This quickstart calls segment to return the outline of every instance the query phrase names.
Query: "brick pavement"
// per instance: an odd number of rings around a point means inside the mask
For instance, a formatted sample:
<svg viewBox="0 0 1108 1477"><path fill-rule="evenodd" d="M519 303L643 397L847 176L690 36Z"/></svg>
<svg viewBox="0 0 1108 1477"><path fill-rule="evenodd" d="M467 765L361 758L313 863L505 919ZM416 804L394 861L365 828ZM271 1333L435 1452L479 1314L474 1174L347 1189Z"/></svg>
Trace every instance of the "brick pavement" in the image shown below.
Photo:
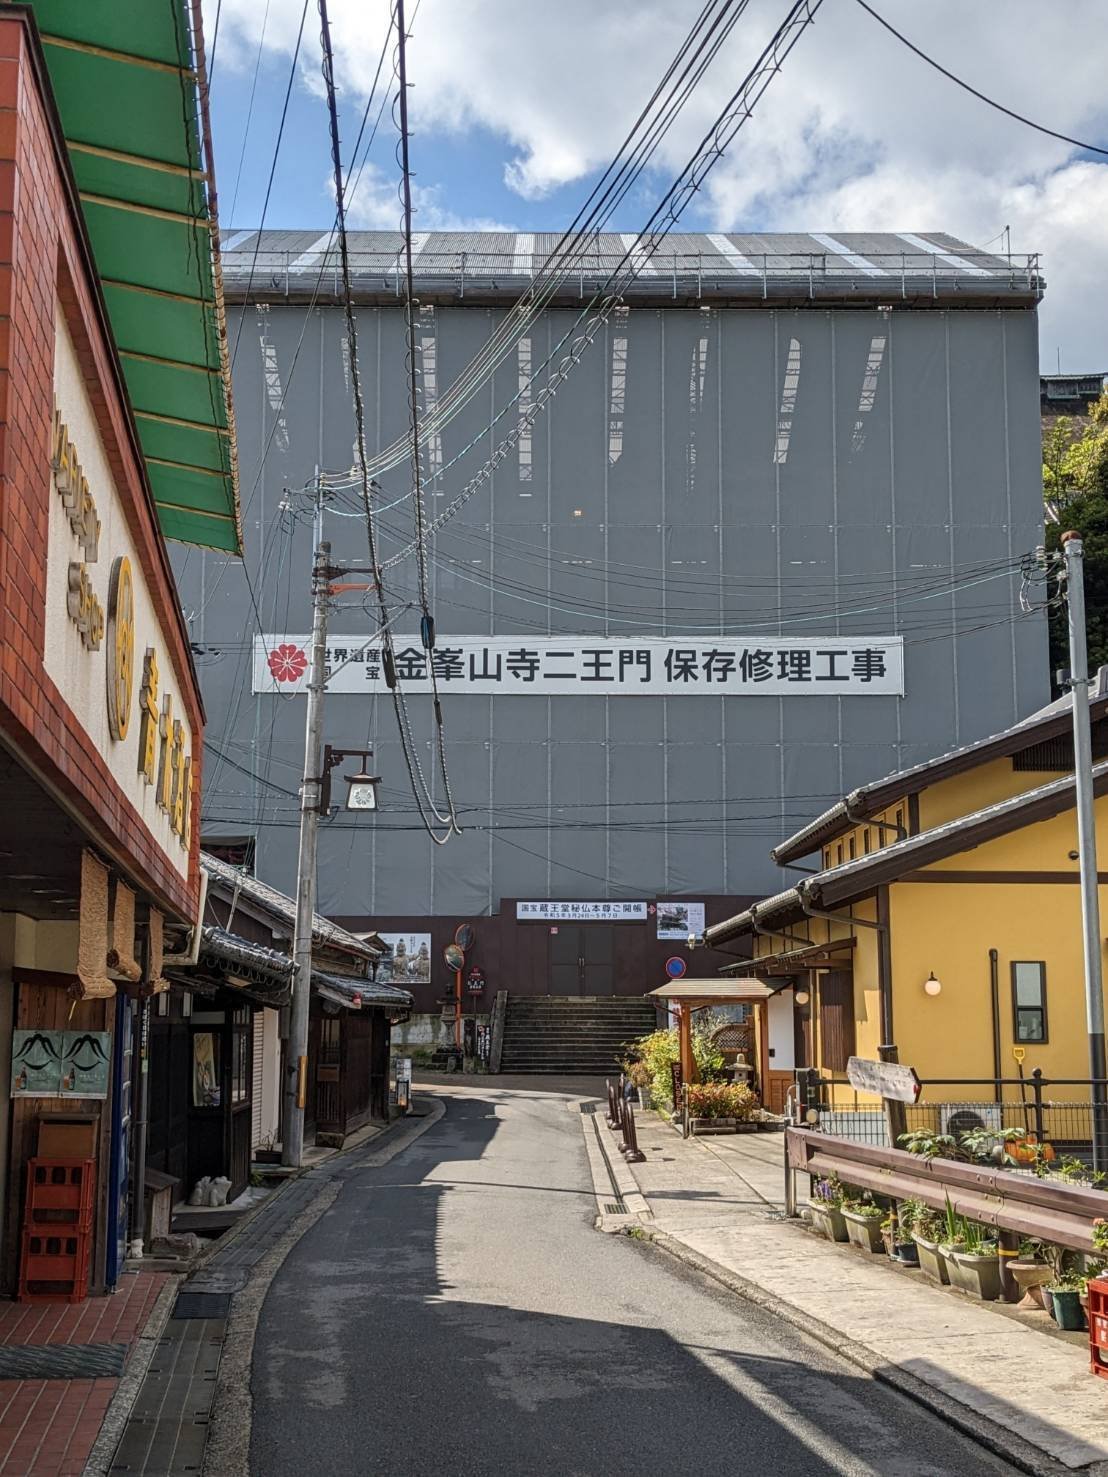
<svg viewBox="0 0 1108 1477"><path fill-rule="evenodd" d="M0 1477L80 1477L119 1381L113 1377L100 1379L0 1380ZM0 1303L0 1346L128 1344L128 1354L145 1326L168 1273L125 1273L115 1294L88 1299L80 1304L50 1303Z"/></svg>

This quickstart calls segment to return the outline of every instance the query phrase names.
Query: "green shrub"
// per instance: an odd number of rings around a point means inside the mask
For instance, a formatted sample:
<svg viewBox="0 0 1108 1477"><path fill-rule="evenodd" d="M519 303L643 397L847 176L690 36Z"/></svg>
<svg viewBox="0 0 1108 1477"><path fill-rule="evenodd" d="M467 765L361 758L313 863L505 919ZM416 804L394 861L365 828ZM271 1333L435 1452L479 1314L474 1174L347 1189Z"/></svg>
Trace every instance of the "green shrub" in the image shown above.
<svg viewBox="0 0 1108 1477"><path fill-rule="evenodd" d="M688 1098L690 1115L700 1118L733 1118L743 1121L748 1120L757 1105L755 1094L747 1085L716 1082L703 1082L689 1085Z"/></svg>

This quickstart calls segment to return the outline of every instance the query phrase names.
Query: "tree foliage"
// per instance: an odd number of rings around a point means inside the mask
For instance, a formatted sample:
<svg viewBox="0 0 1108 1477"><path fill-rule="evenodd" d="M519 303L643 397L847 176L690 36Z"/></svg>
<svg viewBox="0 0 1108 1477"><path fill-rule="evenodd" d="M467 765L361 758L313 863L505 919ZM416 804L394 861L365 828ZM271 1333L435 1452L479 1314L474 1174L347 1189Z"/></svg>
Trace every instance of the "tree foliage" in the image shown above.
<svg viewBox="0 0 1108 1477"><path fill-rule="evenodd" d="M1087 642L1090 671L1108 663L1108 393L1092 406L1087 424L1062 416L1048 429L1043 438L1043 489L1047 515L1046 546L1050 553L1059 550L1061 534L1072 528L1081 533L1084 543ZM1050 611L1050 654L1052 671L1069 668L1065 607Z"/></svg>

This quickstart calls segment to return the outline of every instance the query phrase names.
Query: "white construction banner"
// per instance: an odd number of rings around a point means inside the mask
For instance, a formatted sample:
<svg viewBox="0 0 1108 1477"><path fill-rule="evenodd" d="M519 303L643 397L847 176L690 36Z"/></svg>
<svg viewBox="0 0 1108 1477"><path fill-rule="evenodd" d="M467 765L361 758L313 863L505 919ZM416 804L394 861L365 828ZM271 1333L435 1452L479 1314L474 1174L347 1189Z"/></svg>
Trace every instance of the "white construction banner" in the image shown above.
<svg viewBox="0 0 1108 1477"><path fill-rule="evenodd" d="M518 921L586 922L643 921L647 918L647 902L609 902L561 901L545 900L541 901L516 901L516 915Z"/></svg>
<svg viewBox="0 0 1108 1477"><path fill-rule="evenodd" d="M430 654L421 648L418 637L398 636L394 642L396 672L403 689L414 694L431 691L429 656L441 692L480 695L591 693L605 695L904 695L903 638L895 637L750 638L608 638L593 636L528 636L466 637L443 636ZM252 692L295 694L307 688L311 640L305 635L268 634L254 637ZM327 691L332 694L369 694L386 690L379 641L368 637L335 635L327 645Z"/></svg>

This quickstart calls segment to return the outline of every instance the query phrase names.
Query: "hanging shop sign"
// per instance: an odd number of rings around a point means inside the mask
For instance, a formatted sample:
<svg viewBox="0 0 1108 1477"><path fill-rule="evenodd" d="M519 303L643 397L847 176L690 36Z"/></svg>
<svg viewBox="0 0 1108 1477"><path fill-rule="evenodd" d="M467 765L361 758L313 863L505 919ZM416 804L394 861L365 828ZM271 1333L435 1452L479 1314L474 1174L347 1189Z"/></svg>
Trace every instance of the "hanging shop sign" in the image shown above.
<svg viewBox="0 0 1108 1477"><path fill-rule="evenodd" d="M48 532L45 667L86 734L177 870L187 876L193 789L193 736L184 705L184 689L173 665L95 417L77 354L63 316L58 315L55 369L55 405L50 459L54 487Z"/></svg>
<svg viewBox="0 0 1108 1477"><path fill-rule="evenodd" d="M690 934L702 935L705 928L705 904L701 902L661 901L657 903L656 919L657 923L657 939L662 940L675 940L686 941Z"/></svg>
<svg viewBox="0 0 1108 1477"><path fill-rule="evenodd" d="M484 973L480 968L475 966L469 970L466 982L467 991L471 994L480 994L485 989L486 979Z"/></svg>
<svg viewBox="0 0 1108 1477"><path fill-rule="evenodd" d="M481 695L540 694L764 696L829 695L904 695L903 640L897 637L737 638L601 638L593 636L524 637L442 637L429 655L416 638L396 637L394 648L397 675L405 688L415 693L431 690L430 658L439 689ZM273 634L254 637L253 692L296 694L307 689L310 645L308 636ZM326 650L328 693L369 694L384 688L381 647L369 637L333 637Z"/></svg>
<svg viewBox="0 0 1108 1477"><path fill-rule="evenodd" d="M15 1097L62 1097L74 1099L105 1099L107 1095L111 1052L111 1033L79 1030L18 1029L13 1032L10 1096Z"/></svg>
<svg viewBox="0 0 1108 1477"><path fill-rule="evenodd" d="M647 916L647 902L565 902L549 901L516 901L516 921L614 922L645 921Z"/></svg>

